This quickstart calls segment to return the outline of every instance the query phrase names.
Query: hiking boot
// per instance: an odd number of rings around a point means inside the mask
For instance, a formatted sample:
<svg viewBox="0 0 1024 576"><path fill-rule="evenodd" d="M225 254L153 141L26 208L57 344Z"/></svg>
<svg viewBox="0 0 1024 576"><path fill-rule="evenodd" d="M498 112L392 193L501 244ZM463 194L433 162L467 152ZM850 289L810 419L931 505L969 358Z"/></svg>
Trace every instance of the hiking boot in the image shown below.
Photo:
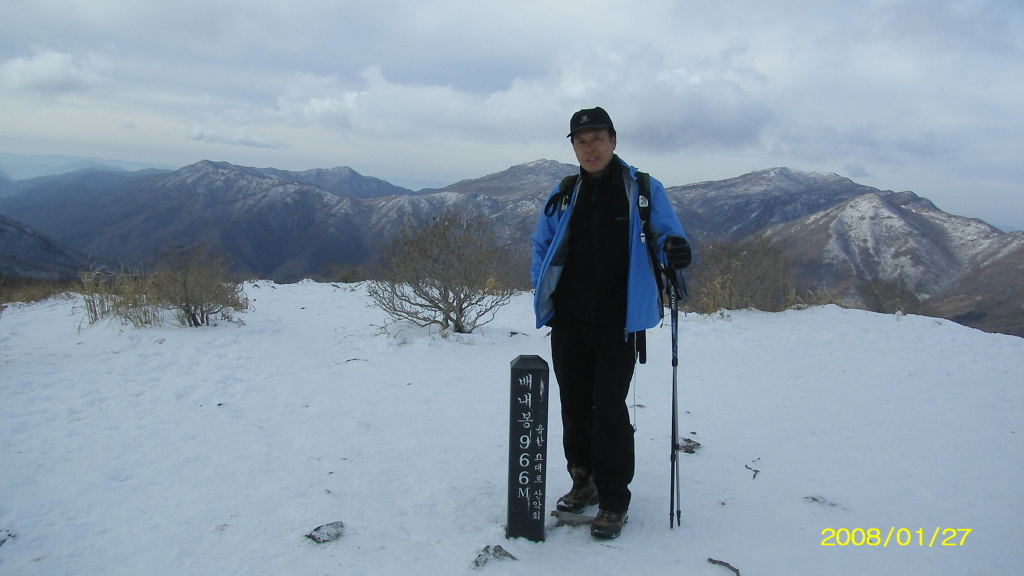
<svg viewBox="0 0 1024 576"><path fill-rule="evenodd" d="M592 476L589 471L582 467L572 466L568 469L573 480L572 489L557 501L557 510L578 514L582 513L587 507L598 503L598 492Z"/></svg>
<svg viewBox="0 0 1024 576"><path fill-rule="evenodd" d="M612 539L617 538L620 534L624 525L628 520L626 512L618 513L608 511L601 509L594 520L591 525L591 535L598 538L607 539Z"/></svg>

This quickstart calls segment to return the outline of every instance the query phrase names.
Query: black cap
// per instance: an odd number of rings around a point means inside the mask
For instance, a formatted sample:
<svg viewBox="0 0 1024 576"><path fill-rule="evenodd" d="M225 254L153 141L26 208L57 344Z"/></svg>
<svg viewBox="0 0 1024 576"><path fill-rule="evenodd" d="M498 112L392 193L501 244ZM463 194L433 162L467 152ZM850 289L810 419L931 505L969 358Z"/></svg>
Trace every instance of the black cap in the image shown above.
<svg viewBox="0 0 1024 576"><path fill-rule="evenodd" d="M571 137L576 131L584 129L607 129L614 132L614 127L612 121L606 111L603 108L598 107L590 109L584 109L577 112L572 116L570 123L570 132L567 137Z"/></svg>

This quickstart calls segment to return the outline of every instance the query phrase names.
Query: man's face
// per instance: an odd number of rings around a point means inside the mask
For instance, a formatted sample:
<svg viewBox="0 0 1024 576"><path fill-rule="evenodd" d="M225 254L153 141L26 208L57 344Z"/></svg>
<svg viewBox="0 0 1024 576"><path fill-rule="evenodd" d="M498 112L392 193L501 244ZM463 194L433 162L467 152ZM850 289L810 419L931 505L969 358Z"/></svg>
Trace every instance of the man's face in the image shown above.
<svg viewBox="0 0 1024 576"><path fill-rule="evenodd" d="M593 176L599 176L605 171L612 161L616 144L616 139L610 135L606 129L584 129L573 134L572 141L575 153L581 168Z"/></svg>

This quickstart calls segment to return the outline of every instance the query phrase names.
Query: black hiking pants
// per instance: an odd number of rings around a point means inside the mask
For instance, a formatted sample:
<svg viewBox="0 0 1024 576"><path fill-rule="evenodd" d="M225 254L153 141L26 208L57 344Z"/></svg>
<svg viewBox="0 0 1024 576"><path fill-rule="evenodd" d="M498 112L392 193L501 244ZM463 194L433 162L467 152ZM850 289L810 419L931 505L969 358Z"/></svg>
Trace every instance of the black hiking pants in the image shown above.
<svg viewBox="0 0 1024 576"><path fill-rule="evenodd" d="M563 429L563 447L568 466L580 466L591 471L598 489L601 509L621 513L628 509L631 495L628 486L633 479L635 463L633 430L626 401L636 362L635 334L624 340L621 326L599 326L556 319L552 327L551 337L553 368L558 383Z"/></svg>

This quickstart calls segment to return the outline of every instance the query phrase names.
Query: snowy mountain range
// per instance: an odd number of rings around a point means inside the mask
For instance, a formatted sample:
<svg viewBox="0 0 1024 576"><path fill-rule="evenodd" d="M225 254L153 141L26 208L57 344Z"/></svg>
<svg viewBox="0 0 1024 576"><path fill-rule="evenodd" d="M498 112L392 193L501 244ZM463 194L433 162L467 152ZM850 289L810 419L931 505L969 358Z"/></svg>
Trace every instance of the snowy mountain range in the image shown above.
<svg viewBox="0 0 1024 576"><path fill-rule="evenodd" d="M540 159L480 178L465 180L439 190L411 191L344 167L296 172L204 161L173 171L128 172L96 169L57 176L6 182L0 188L0 214L80 253L112 261L142 264L166 244L202 242L231 253L245 273L287 281L315 275L326 268L353 269L369 261L378 246L410 218L424 219L450 208L490 219L502 239L526 254L527 240L549 191L563 176L577 172L578 167ZM866 281L892 279L908 286L946 317L981 328L1024 335L1024 315L1019 289L1024 283L1024 232L1005 233L979 220L947 214L912 192L881 191L833 174L812 173L773 167L726 180L668 187L668 194L691 238L698 244L710 236L738 240L764 231L782 242L806 285L832 288L852 297ZM16 256L26 250L4 240L0 252ZM4 238L14 237L9 224L0 222Z"/></svg>

